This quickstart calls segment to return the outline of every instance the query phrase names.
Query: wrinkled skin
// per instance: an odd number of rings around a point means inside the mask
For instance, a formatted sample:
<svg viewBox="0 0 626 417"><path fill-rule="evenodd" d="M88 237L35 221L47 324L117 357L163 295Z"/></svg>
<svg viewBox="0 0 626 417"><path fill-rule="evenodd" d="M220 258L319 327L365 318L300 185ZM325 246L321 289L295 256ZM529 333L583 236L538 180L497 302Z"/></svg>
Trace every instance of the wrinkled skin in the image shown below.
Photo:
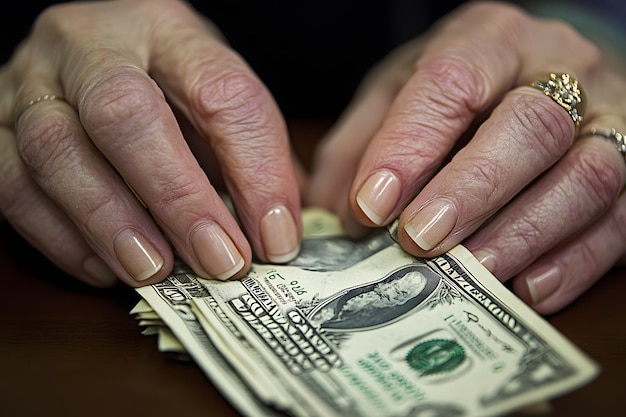
<svg viewBox="0 0 626 417"><path fill-rule="evenodd" d="M400 215L399 238L403 247L415 256L432 257L462 242L501 281L513 280L512 286L517 294L541 313L554 313L578 297L624 256L626 238L626 198L621 194L626 172L625 160L610 141L588 134L589 127L626 129L626 88L623 80L603 64L600 50L564 23L536 19L509 5L478 3L459 8L422 37L396 51L371 72L337 126L325 138L316 157L315 171L307 196L308 202L340 212L346 228L357 236L365 226L384 226ZM529 84L538 79L547 80L547 71L568 73L580 82L587 104L578 136L572 118L560 105Z"/></svg>
<svg viewBox="0 0 626 417"><path fill-rule="evenodd" d="M293 164L284 120L268 91L239 56L224 44L215 28L180 1L117 1L61 4L43 11L32 33L0 75L2 89L0 146L2 214L25 238L68 273L94 285L107 286L119 279L133 286L158 282L167 276L173 265L173 248L201 277L226 279L241 277L251 264L252 248L261 259L277 262L288 260L296 254L300 240L300 204L298 176ZM225 205L216 188L223 181L231 195L243 232ZM37 103L15 116L30 99L52 93L65 99Z"/></svg>
<svg viewBox="0 0 626 417"><path fill-rule="evenodd" d="M225 279L241 277L249 267L253 251L262 260L285 263L297 253L300 240L300 191L306 203L337 211L350 233L361 236L369 227L384 226L400 215L399 239L404 249L417 256L434 256L462 242L503 282L512 279L515 292L542 314L559 310L584 292L625 254L626 202L621 194L626 173L623 157L608 140L585 133L591 125L626 132L624 82L604 64L599 49L563 23L539 20L505 4L477 3L458 9L421 37L394 51L368 74L350 106L319 147L309 185L291 154L284 122L270 94L241 58L222 41L218 29L176 0L123 0L107 2L61 4L43 11L29 36L1 71L0 208L3 216L34 246L71 275L96 286L111 285L118 278L132 287L161 281L172 268L174 250L202 277ZM541 92L527 85L549 71L569 73L579 81L586 94L584 119L578 132L566 111ZM224 185L241 220L237 223L217 193ZM24 108L30 99L50 93L63 98Z"/></svg>

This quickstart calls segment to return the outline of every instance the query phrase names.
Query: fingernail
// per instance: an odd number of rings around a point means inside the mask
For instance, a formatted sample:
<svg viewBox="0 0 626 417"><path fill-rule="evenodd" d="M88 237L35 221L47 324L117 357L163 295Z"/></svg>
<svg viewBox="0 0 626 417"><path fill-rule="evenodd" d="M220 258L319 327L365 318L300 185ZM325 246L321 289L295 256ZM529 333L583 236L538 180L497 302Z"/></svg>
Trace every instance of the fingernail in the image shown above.
<svg viewBox="0 0 626 417"><path fill-rule="evenodd" d="M368 218L376 225L381 226L390 215L397 204L401 193L401 187L399 179L390 170L381 170L376 172L368 178L359 191L356 197L357 204Z"/></svg>
<svg viewBox="0 0 626 417"><path fill-rule="evenodd" d="M527 275L525 279L533 304L537 304L550 296L559 286L562 280L561 272L559 266L546 266L533 271Z"/></svg>
<svg viewBox="0 0 626 417"><path fill-rule="evenodd" d="M418 213L405 224L404 229L414 242L423 250L430 250L438 244L451 232L455 225L457 220L457 212L455 207L449 200L443 199L437 199L430 202L418 211Z"/></svg>
<svg viewBox="0 0 626 417"><path fill-rule="evenodd" d="M492 272L496 269L496 256L491 250L487 249L479 249L473 252L474 257L488 270Z"/></svg>
<svg viewBox="0 0 626 417"><path fill-rule="evenodd" d="M143 281L151 277L161 270L164 260L154 247L144 236L134 229L127 229L118 234L114 242L114 250L120 262L128 274L132 276L135 281Z"/></svg>
<svg viewBox="0 0 626 417"><path fill-rule="evenodd" d="M286 207L281 205L270 210L261 220L260 226L261 236L264 251L268 261L275 263L284 263L290 261L298 254L300 247L300 240L297 226L291 213Z"/></svg>
<svg viewBox="0 0 626 417"><path fill-rule="evenodd" d="M115 275L105 262L99 257L94 255L84 260L83 264L83 268L85 271L95 282L107 287L112 285L116 283L117 279Z"/></svg>
<svg viewBox="0 0 626 417"><path fill-rule="evenodd" d="M193 232L191 239L194 252L204 270L210 275L220 280L226 280L232 277L243 268L245 261L228 235L220 226L215 223L208 223L203 225Z"/></svg>

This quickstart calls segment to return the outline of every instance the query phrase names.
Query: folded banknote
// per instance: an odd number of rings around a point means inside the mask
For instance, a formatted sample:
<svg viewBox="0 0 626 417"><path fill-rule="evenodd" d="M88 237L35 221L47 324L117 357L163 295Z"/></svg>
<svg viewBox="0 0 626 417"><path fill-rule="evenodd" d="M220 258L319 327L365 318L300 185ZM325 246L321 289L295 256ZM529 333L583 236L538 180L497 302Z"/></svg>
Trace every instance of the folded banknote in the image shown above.
<svg viewBox="0 0 626 417"><path fill-rule="evenodd" d="M588 382L599 372L596 364L499 282L461 245L433 259L416 258L404 252L394 239L394 228L382 229L363 240L352 240L343 234L336 217L322 210L308 209L303 214L305 234L300 255L286 266L254 262L248 274L241 280L224 282L201 279L182 263L161 283L137 289L143 300L134 311L149 333L158 333L163 346L192 358L234 407L247 416L318 416L323 417L380 416L497 416L563 394Z"/></svg>

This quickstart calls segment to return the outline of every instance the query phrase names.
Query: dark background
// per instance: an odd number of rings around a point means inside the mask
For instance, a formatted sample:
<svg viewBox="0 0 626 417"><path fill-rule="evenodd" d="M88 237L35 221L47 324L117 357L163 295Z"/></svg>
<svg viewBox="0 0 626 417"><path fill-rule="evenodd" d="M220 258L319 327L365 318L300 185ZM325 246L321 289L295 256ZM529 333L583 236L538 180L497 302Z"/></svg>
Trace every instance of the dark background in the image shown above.
<svg viewBox="0 0 626 417"><path fill-rule="evenodd" d="M313 118L334 119L345 106L365 72L395 46L420 34L434 21L463 2L456 0L419 1L403 0L318 0L312 1L282 0L195 0L191 4L216 23L225 34L233 48L241 53L271 90L287 118ZM0 21L3 31L0 41L0 62L6 62L19 41L26 37L35 18L47 6L57 2L50 0L22 0L0 4ZM600 14L600 29L612 27L625 31L626 3L621 0L563 0L554 2L537 0L520 2L526 5L538 5L544 8L546 4L557 3L556 15L565 19L570 18L569 12L585 6L591 12ZM577 12L578 16L586 16L585 12Z"/></svg>
<svg viewBox="0 0 626 417"><path fill-rule="evenodd" d="M449 11L460 2L453 0L430 2L398 0L375 0L366 2L355 0L282 1L276 0L231 0L213 1L190 1L200 11L216 23L225 34L233 48L242 54L271 90L287 117L305 117L332 118L343 108L366 70L394 46L419 34L437 17ZM0 62L6 62L18 42L26 37L37 15L47 6L57 2L49 0L25 0L20 2L3 2L0 6L0 18L4 20Z"/></svg>

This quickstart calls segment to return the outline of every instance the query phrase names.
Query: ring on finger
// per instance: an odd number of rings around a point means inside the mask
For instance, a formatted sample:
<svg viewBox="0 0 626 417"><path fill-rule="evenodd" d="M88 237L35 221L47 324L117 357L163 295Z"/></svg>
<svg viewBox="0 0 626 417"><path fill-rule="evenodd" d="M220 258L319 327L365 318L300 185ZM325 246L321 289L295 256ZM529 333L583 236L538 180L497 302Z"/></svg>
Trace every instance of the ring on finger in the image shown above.
<svg viewBox="0 0 626 417"><path fill-rule="evenodd" d="M45 94L34 98L30 100L23 106L18 110L16 110L14 120L15 125L25 112L35 105L42 102L48 102L56 100L61 100L65 101L65 99L61 97L54 94Z"/></svg>
<svg viewBox="0 0 626 417"><path fill-rule="evenodd" d="M626 164L626 137L613 128L605 129L595 127L591 127L585 131L585 134L599 136L604 138L611 142L617 148Z"/></svg>
<svg viewBox="0 0 626 417"><path fill-rule="evenodd" d="M586 104L586 100L583 91L579 85L578 81L566 73L550 73L547 80L538 80L530 84L531 87L541 90L563 108L571 117L577 131L583 119L584 108Z"/></svg>

